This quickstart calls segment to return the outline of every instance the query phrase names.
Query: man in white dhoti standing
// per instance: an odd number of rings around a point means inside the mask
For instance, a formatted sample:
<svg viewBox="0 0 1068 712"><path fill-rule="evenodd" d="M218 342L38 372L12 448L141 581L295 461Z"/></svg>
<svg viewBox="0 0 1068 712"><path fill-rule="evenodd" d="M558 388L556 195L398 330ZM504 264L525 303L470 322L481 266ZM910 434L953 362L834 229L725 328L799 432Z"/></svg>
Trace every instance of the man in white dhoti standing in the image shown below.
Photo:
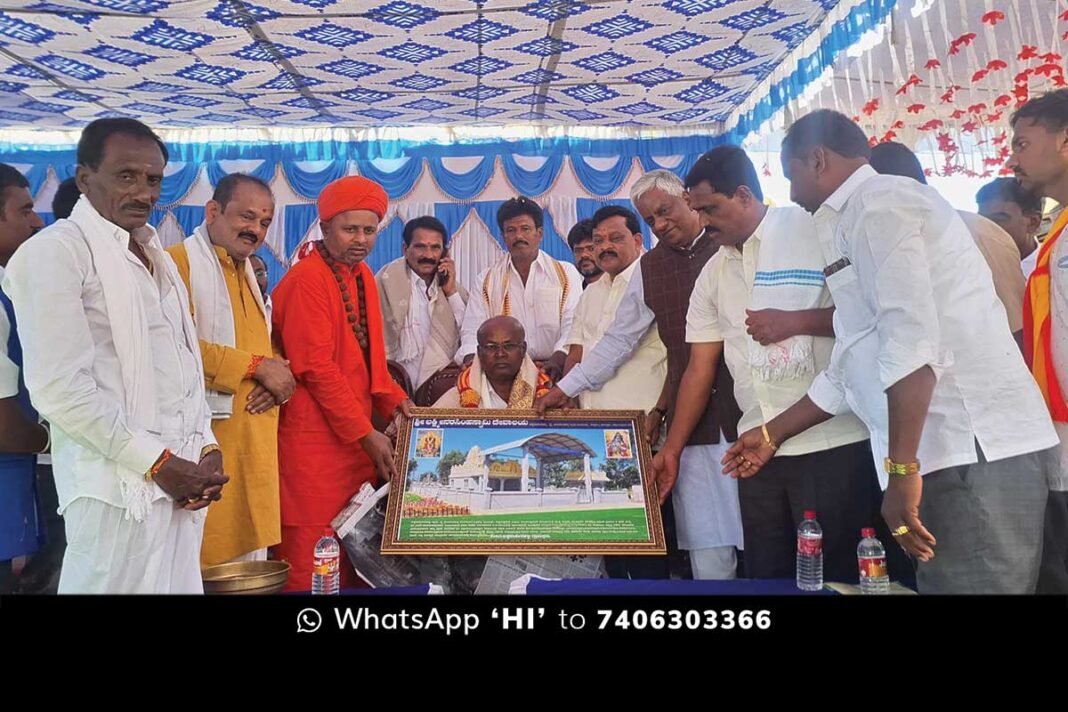
<svg viewBox="0 0 1068 712"><path fill-rule="evenodd" d="M174 265L147 220L159 194L168 152L161 141L147 126L130 119L101 119L86 126L78 145L77 183L82 195L70 217L44 230L10 261L4 283L19 321L25 361L25 380L35 408L51 423L53 467L68 540L59 587L61 593L202 593L199 559L205 507L220 496L224 482L222 457L213 437L196 332L190 314L188 295Z"/></svg>

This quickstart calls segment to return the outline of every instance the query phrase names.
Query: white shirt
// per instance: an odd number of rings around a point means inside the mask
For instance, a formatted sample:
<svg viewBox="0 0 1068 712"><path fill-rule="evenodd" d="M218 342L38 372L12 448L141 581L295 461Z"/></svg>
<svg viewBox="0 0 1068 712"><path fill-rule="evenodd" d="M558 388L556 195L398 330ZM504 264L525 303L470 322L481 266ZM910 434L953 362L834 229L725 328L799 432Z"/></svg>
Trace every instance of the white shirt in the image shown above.
<svg viewBox="0 0 1068 712"><path fill-rule="evenodd" d="M506 400L500 397L494 389L487 384L487 388L483 389L483 391L488 397L488 402L479 405L481 406L479 407L493 409L508 409L508 404Z"/></svg>
<svg viewBox="0 0 1068 712"><path fill-rule="evenodd" d="M655 327L655 314L645 302L640 258L633 267L629 281L615 311L615 317L594 348L584 349L582 362L576 365L557 385L566 394L572 397L601 387L609 381L639 347L649 331Z"/></svg>
<svg viewBox="0 0 1068 712"><path fill-rule="evenodd" d="M589 390L580 394L580 402L583 409L640 409L647 412L655 407L667 376L667 353L654 323L644 334L632 355L599 390ZM583 347L583 360L598 345L613 322L624 295L640 261L637 259L615 278L606 272L583 292L576 309L571 336L567 342Z"/></svg>
<svg viewBox="0 0 1068 712"><path fill-rule="evenodd" d="M510 267L509 287L511 315L524 325L529 356L536 360L546 360L556 352L565 351L567 338L570 334L575 309L582 293L582 277L571 262L560 262L569 285L562 320L560 316L560 280L552 258L540 250L538 256L532 265L525 286L514 265ZM491 267L479 273L467 305L461 332L461 343L456 362L462 362L464 356L476 353L478 328L489 318L497 315L487 313L487 306L482 295L482 287Z"/></svg>
<svg viewBox="0 0 1068 712"><path fill-rule="evenodd" d="M865 164L830 196L816 214L818 236L830 270L844 257L850 263L826 276L836 307L834 322L836 341L830 364L814 381L808 395L823 410L837 415L851 408L868 426L882 484L887 480L880 461L888 451L888 408L885 390L922 366L930 366L938 376L919 447L921 474L977 462L976 440L988 462L1050 448L1058 442L1043 400L1009 330L1005 312L994 291L988 267L959 215L934 189L907 178L879 174Z"/></svg>
<svg viewBox="0 0 1068 712"><path fill-rule="evenodd" d="M431 322L434 306L443 293L439 287L436 279L432 279L429 290L426 281L410 269L406 269L411 283L412 297L409 308L409 319L402 329L399 337L402 341L413 339L418 346L412 358L403 360L392 354L389 356L402 365L408 374L414 388L419 388L422 384L419 379L421 366L425 347L430 338ZM447 297L458 330L462 327L466 306L458 291Z"/></svg>
<svg viewBox="0 0 1068 712"><path fill-rule="evenodd" d="M0 307L0 398L8 398L17 396L19 388L19 368L8 356L8 344L11 332L11 325L6 310ZM1 284L5 274L4 267L0 267L0 282Z"/></svg>
<svg viewBox="0 0 1068 712"><path fill-rule="evenodd" d="M760 250L810 250L817 255L820 248L814 220L802 209L796 207L768 208L756 231L739 249L735 247L724 247L707 263L696 281L687 317L687 343L723 342L725 362L734 380L734 394L743 414L739 424L739 433L760 426L787 409L804 396L813 380L815 373L779 380L764 380L758 369L753 369L749 351L763 349L746 331L746 309L750 308ZM835 417L783 443L778 454L788 456L818 452L865 440L869 437L867 429L854 414L846 413ZM813 353L816 372L826 368L830 362L834 338L813 337ZM830 293L824 284L816 309L834 306ZM782 244L790 241L789 248Z"/></svg>
<svg viewBox="0 0 1068 712"><path fill-rule="evenodd" d="M633 268L624 293L615 311L615 317L593 350L584 349L583 361L574 367L557 385L566 394L571 397L602 386L623 366L641 343L648 330L655 327L656 315L645 302L641 258ZM691 249L703 235L703 231L692 240L687 249Z"/></svg>
<svg viewBox="0 0 1068 712"><path fill-rule="evenodd" d="M719 474L719 462L729 443L724 436L719 444L687 446L683 451L678 481L672 493L680 549L697 549L722 546L742 546L743 540L736 480ZM645 302L641 260L637 260L616 311L614 319L592 351L584 348L583 359L557 384L565 394L572 396L602 387L624 366L639 347L650 330L655 329L656 315Z"/></svg>
<svg viewBox="0 0 1068 712"><path fill-rule="evenodd" d="M53 466L61 511L78 497L91 497L122 508L119 465L137 472L147 472L165 448L195 462L203 445L214 442L203 382L196 378L199 351L190 349L182 335L183 313L178 293L161 276L164 266L153 262L153 275L130 250L125 250L129 277L136 282L146 315L157 398L157 433L128 421L124 406L123 381L101 284L90 250L79 230L105 232L126 246L130 234L100 216L83 198L69 220L57 221L20 247L31 263L41 267L22 271L17 282L9 279L3 285L15 304L24 356L24 375L34 406L51 425ZM134 238L146 242L153 228L147 227ZM166 497L157 485L155 498Z"/></svg>
<svg viewBox="0 0 1068 712"><path fill-rule="evenodd" d="M187 346L183 336L181 302L176 292L161 276L161 269L155 268L151 274L131 252L127 251L127 260L136 263L133 270L145 310L157 388L157 397L161 416L160 429L163 433L184 434L190 431L185 422L188 403L193 402L202 392L197 381L197 355ZM194 422L194 431L199 423Z"/></svg>

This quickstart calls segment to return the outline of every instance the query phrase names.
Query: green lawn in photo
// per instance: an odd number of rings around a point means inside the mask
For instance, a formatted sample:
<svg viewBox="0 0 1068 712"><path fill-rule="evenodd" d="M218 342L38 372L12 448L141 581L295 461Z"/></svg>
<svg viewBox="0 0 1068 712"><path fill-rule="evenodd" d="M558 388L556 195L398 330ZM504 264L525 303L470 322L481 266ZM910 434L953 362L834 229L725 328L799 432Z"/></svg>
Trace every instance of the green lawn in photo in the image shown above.
<svg viewBox="0 0 1068 712"><path fill-rule="evenodd" d="M402 542L490 542L512 543L563 542L642 542L650 540L645 511L640 507L618 508L541 512L508 513L436 517L402 518L398 540Z"/></svg>

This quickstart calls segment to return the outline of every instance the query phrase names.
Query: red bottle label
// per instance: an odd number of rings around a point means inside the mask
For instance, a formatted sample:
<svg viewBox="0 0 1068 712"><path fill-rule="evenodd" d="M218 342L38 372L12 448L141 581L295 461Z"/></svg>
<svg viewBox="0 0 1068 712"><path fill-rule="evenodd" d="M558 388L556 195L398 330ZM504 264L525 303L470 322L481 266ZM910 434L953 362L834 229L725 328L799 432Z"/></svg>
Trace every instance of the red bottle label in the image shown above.
<svg viewBox="0 0 1068 712"><path fill-rule="evenodd" d="M314 573L322 575L330 575L339 571L339 557L335 556L325 557L319 557L314 557L313 566Z"/></svg>
<svg viewBox="0 0 1068 712"><path fill-rule="evenodd" d="M822 537L806 537L798 535L798 553L804 555L818 555L822 553Z"/></svg>
<svg viewBox="0 0 1068 712"><path fill-rule="evenodd" d="M885 556L878 557L863 557L858 559L860 578L881 578L887 576L887 568Z"/></svg>

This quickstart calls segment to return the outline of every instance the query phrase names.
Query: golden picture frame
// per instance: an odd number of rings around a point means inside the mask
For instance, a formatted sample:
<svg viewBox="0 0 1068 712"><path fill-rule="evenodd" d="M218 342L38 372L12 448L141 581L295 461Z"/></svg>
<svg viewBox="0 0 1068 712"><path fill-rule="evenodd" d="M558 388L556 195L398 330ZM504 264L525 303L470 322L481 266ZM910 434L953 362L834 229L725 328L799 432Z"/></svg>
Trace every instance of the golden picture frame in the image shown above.
<svg viewBox="0 0 1068 712"><path fill-rule="evenodd" d="M644 433L644 414L640 411L553 410L540 417L535 411L415 408L398 432L395 457L397 473L392 483L382 542L382 554L492 555L497 554L591 555L666 554L666 547L656 488L650 474L651 451Z"/></svg>

